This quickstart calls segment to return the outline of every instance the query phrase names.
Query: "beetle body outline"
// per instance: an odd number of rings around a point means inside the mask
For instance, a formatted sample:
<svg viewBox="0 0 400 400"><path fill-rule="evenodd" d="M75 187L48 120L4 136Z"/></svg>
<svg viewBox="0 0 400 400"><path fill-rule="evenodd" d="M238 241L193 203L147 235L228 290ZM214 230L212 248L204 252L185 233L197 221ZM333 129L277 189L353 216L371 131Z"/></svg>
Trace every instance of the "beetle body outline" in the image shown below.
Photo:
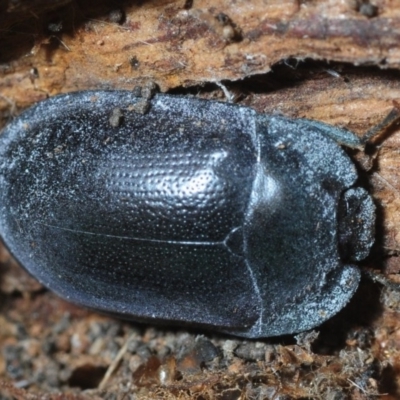
<svg viewBox="0 0 400 400"><path fill-rule="evenodd" d="M46 286L70 301L105 312L141 321L161 321L205 327L244 337L267 337L311 329L337 313L348 301L358 286L360 272L352 263L367 256L374 239L375 208L368 192L356 186L357 174L353 162L329 135L347 140L351 133L319 122L259 114L247 107L191 98L157 95L150 102L150 109L144 116L134 111L134 104L141 100L129 91L85 91L56 96L29 109L9 125L0 138L0 232L6 245L26 269ZM114 109L122 110L117 123L109 123Z"/></svg>

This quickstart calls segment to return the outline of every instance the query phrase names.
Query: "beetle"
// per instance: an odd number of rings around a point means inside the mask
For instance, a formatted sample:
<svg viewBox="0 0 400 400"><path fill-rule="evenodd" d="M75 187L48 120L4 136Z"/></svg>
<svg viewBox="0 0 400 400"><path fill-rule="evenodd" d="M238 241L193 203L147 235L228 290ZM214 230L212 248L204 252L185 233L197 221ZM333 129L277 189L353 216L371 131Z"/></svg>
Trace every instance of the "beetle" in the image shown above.
<svg viewBox="0 0 400 400"><path fill-rule="evenodd" d="M44 285L71 302L107 313L137 321L195 326L250 338L275 336L303 331L316 327L343 308L358 287L360 272L355 263L367 257L374 240L375 206L368 192L357 184L358 175L354 164L338 142L353 147L362 147L362 142L352 132L315 121L260 114L248 107L195 98L156 94L142 113L136 110L142 99L129 90L73 92L48 99L27 110L7 126L0 138L0 233L6 246L25 268Z"/></svg>

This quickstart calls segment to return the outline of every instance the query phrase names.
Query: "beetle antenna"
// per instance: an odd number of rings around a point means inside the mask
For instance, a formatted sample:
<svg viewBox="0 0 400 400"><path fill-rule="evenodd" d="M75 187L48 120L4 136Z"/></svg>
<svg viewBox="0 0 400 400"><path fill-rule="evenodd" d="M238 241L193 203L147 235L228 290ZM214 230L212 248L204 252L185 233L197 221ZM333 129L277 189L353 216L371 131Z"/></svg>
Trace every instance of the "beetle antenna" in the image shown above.
<svg viewBox="0 0 400 400"><path fill-rule="evenodd" d="M393 101L393 108L385 118L380 122L369 130L362 136L361 141L364 145L368 143L372 140L379 136L381 133L385 131L396 122L400 121L400 103L394 100Z"/></svg>

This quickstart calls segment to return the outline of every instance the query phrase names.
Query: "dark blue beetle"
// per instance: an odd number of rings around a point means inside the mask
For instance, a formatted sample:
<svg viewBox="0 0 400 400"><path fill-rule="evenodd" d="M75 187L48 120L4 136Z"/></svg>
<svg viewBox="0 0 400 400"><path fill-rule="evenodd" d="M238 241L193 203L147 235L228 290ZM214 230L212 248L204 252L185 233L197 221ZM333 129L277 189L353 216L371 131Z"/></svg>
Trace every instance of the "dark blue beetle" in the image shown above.
<svg viewBox="0 0 400 400"><path fill-rule="evenodd" d="M68 300L95 309L140 321L160 321L201 326L245 337L265 337L302 331L315 327L339 311L348 301L358 286L360 270L351 263L366 257L374 240L375 207L368 193L356 185L357 173L353 163L333 138L356 147L361 144L353 134L318 122L258 114L250 108L192 98L157 95L150 101L148 113L141 114L135 111L139 98L129 91L86 91L59 96L40 103L23 114L6 128L0 139L0 232L6 245L26 269L46 286Z"/></svg>

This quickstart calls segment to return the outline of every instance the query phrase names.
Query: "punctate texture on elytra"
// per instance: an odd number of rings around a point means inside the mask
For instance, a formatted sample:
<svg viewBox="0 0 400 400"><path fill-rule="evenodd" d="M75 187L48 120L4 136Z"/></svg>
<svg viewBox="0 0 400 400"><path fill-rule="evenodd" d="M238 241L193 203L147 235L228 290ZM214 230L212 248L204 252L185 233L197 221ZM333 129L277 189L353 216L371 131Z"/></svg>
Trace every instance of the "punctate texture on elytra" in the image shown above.
<svg viewBox="0 0 400 400"><path fill-rule="evenodd" d="M138 113L134 105L142 100L129 91L86 91L63 95L41 102L14 120L0 136L0 233L7 247L26 269L48 288L75 303L138 321L151 321L203 327L246 337L266 337L302 331L315 327L339 311L348 301L358 286L359 272L351 263L367 256L374 239L374 206L368 192L356 186L357 175L353 163L338 144L327 136L345 135L349 133L318 122L258 114L249 108L217 102L158 94L150 101L148 113Z"/></svg>

